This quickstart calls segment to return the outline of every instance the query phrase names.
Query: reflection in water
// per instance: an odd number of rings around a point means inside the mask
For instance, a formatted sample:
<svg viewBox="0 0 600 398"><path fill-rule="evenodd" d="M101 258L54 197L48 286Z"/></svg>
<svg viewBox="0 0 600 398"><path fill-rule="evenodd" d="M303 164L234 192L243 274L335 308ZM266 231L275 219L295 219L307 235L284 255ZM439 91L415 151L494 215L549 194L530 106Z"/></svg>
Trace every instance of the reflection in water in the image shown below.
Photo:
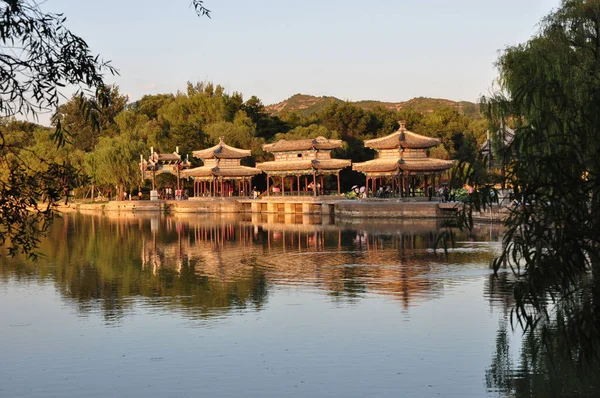
<svg viewBox="0 0 600 398"><path fill-rule="evenodd" d="M501 269L497 277L491 276L485 288L490 301L495 305L500 304L504 315L500 321L496 337L495 349L490 366L486 371L486 385L488 390L497 392L507 396L524 397L600 397L600 358L589 361L580 357L574 341L569 341L569 334L559 322L541 332L537 329L535 333L527 332L522 338L519 351L515 351L511 344L512 327L521 332L520 325L510 325L511 311L514 306L513 292L515 281L509 270Z"/></svg>
<svg viewBox="0 0 600 398"><path fill-rule="evenodd" d="M263 215L250 218L203 216L158 217L154 216L103 217L67 215L55 225L50 237L40 248L46 257L36 264L21 260L14 260L4 264L0 276L5 279L13 277L19 280L32 278L52 280L63 296L76 305L82 314L101 308L107 321L121 318L132 305L132 299L139 296L157 299L151 303L158 309L184 311L189 317L204 317L228 310L249 307L259 310L268 298L269 285L310 285L338 298L354 299L366 293L386 294L400 300L405 309L418 300L435 298L443 292L444 284L452 284L453 268L447 264L461 265L456 271L462 276L470 271L469 265L490 261L493 253L477 244L468 242L447 253L433 251L438 233L437 224L430 222L409 222L401 224L387 224L364 222L354 225L334 225L333 220L304 216ZM491 238L497 240L499 231L494 231Z"/></svg>
<svg viewBox="0 0 600 398"><path fill-rule="evenodd" d="M495 278L488 266L498 248L500 230L490 225L480 226L473 237L456 231L456 245L446 252L434 249L441 229L435 222L344 221L295 215L214 216L180 215L175 217L132 215L113 217L67 215L53 226L50 238L42 242L41 250L46 256L35 263L19 259L2 260L0 264L0 286L54 286L60 296L83 320L101 314L106 325L127 329L123 324L130 314L145 313L181 317L192 326L219 327L219 321L239 313L260 315L270 308L274 311L295 301L282 292L294 291L315 309L294 314L309 317L305 324L298 320L299 334L322 340L316 333L324 322L317 314L326 310L318 297L340 308L349 308L355 315L345 312L331 314L348 316L348 324L330 332L341 339L356 338L348 330L360 330L374 312L382 310L383 319L396 325L391 329L375 327L367 332L386 333L381 343L389 353L384 357L381 351L368 360L377 341L349 343L360 353L354 360L364 361L377 372L378 385L395 385L394 391L403 391L393 378L414 372L410 379L416 382L427 370L418 366L428 354L434 365L449 360L453 368L461 360L441 353L460 343L466 359L471 341L481 337L489 345L494 339L493 334L478 331L474 317L485 318L469 300L484 297L488 312L500 315L491 362L484 372L480 366L477 381L455 375L456 384L435 386L429 380L422 383L432 394L426 394L420 389L404 391L408 395L446 395L449 388L466 396L471 389L481 385L484 377L487 394L505 396L553 396L559 390L564 396L574 392L597 397L599 368L578 369L564 352L533 354L533 345L526 339L519 355L520 341L513 336L509 319L513 304L511 274L503 269ZM398 313L383 311L387 303L410 319L423 325L423 330L404 329L397 324ZM293 342L295 332L285 326L291 321L283 316L279 322L267 322L275 331L268 338L276 341L281 327ZM414 347L407 346L395 353L393 336L403 334ZM407 355L405 369L395 372L393 356ZM264 355L260 351L246 351L246 357L257 359ZM314 376L333 371L328 367L316 368ZM449 341L439 336L450 329ZM460 322L469 322L469 329L462 330ZM346 355L344 350L335 352L335 356ZM384 391L372 386L367 391ZM561 358L557 366L552 357Z"/></svg>

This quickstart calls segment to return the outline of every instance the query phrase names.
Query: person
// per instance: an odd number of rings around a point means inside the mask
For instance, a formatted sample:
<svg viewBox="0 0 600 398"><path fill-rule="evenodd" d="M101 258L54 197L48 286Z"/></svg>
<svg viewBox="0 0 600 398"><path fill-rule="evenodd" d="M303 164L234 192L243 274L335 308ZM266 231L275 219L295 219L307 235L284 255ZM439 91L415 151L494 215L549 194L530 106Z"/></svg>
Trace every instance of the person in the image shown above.
<svg viewBox="0 0 600 398"><path fill-rule="evenodd" d="M367 193L366 188L365 186L362 186L359 191L360 191L360 194L361 198L365 198L367 197Z"/></svg>
<svg viewBox="0 0 600 398"><path fill-rule="evenodd" d="M258 193L256 189L256 185L255 187L254 185L252 193L253 199L257 199L258 195Z"/></svg>
<svg viewBox="0 0 600 398"><path fill-rule="evenodd" d="M143 195L141 190L139 190L138 195L138 199L141 200L142 200L142 197Z"/></svg>
<svg viewBox="0 0 600 398"><path fill-rule="evenodd" d="M443 202L449 202L449 197L450 193L448 187L446 186L444 186L443 191Z"/></svg>

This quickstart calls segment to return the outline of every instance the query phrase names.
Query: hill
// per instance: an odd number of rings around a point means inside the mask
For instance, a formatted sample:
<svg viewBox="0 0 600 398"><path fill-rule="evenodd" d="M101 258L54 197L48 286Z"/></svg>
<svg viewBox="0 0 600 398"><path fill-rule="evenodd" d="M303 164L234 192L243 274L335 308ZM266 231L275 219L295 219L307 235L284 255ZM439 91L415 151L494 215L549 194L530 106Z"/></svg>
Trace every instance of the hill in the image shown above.
<svg viewBox="0 0 600 398"><path fill-rule="evenodd" d="M476 119L481 117L477 104L466 101L454 101L445 99L419 97L403 102L386 102L371 100L356 101L352 103L364 109L372 109L378 106L398 111L402 109L412 110L422 113L429 113L440 109L449 108L453 108L459 110L471 118ZM319 97L308 95L296 94L279 103L266 106L267 111L272 115L276 115L286 112L296 112L306 116L320 112L331 103L335 102L340 103L345 102L340 99L330 96L325 96Z"/></svg>

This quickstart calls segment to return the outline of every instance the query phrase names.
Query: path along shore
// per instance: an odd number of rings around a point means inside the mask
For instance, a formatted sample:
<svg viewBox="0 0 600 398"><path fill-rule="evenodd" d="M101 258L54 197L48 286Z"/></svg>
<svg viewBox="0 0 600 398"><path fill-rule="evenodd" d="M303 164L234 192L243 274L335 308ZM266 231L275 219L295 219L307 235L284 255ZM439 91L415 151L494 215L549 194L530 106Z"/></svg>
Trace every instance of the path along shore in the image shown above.
<svg viewBox="0 0 600 398"><path fill-rule="evenodd" d="M344 218L415 219L443 219L452 216L463 204L459 202L442 203L435 201L429 201L425 198L392 199L373 199L351 200L334 196L310 197L288 196L290 197L267 197L260 199L236 198L192 198L188 200L139 200L109 201L92 203L72 202L67 205L62 205L57 209L62 212L103 213L174 213L223 214L227 213L276 214L317 214L326 215L331 214ZM502 220L508 212L501 206L495 206L485 212L477 212L473 214L475 221L497 222Z"/></svg>

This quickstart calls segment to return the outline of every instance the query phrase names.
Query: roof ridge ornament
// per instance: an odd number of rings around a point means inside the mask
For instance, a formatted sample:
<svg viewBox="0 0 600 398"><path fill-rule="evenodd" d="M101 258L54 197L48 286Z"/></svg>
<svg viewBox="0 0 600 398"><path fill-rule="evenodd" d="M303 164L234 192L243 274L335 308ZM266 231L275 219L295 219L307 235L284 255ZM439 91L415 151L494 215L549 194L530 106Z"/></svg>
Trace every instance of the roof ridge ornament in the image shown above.
<svg viewBox="0 0 600 398"><path fill-rule="evenodd" d="M406 120L400 120L398 121L399 125L399 130L401 131L405 131L406 129Z"/></svg>

